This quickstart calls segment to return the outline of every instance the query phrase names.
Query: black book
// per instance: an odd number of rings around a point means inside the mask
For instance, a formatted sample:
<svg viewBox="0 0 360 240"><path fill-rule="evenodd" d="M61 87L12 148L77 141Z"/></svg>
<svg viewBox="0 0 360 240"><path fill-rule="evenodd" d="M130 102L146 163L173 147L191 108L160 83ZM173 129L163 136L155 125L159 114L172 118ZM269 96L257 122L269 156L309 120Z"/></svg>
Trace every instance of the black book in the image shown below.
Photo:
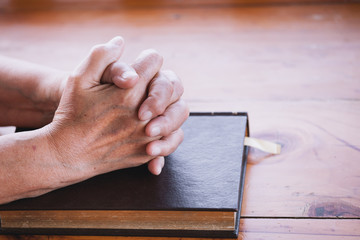
<svg viewBox="0 0 360 240"><path fill-rule="evenodd" d="M247 148L244 144L244 139L248 134L248 118L246 113L192 113L183 126L185 137L184 141L174 153L167 157L165 166L160 176L154 176L149 173L146 166L120 170L97 176L83 182L50 192L38 197L19 200L0 206L1 234L97 235L155 236L236 238L238 234L239 223L247 154Z"/></svg>

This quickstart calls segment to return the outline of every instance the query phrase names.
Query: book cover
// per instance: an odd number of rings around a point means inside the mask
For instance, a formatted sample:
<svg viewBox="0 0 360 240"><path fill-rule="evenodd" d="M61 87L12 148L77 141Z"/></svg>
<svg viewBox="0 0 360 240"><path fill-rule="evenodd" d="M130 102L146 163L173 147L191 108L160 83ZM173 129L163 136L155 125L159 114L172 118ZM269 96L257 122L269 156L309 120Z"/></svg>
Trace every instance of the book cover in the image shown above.
<svg viewBox="0 0 360 240"><path fill-rule="evenodd" d="M146 166L120 170L97 176L80 183L56 190L38 197L19 200L0 206L0 234L104 235L149 236L206 237L237 238L246 164L247 149L244 145L244 139L248 134L248 118L246 113L192 113L188 120L184 123L183 128L185 135L184 141L174 153L167 157L165 166L160 176L155 176L149 173Z"/></svg>

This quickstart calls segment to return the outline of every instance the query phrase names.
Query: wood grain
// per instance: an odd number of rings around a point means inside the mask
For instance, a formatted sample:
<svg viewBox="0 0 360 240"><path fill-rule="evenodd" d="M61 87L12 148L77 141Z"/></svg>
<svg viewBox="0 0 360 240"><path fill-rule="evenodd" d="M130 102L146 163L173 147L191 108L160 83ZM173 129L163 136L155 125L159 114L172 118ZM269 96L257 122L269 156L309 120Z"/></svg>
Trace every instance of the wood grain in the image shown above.
<svg viewBox="0 0 360 240"><path fill-rule="evenodd" d="M359 229L360 220L338 219L259 219L241 219L240 224L240 229L239 240L256 239L293 239L297 240L310 239L321 240L328 239L332 240L339 239L352 240L359 239L360 235L360 227ZM97 239L112 240L138 240L142 239L147 240L201 240L205 238L167 238L163 237L159 238L151 237L131 237L113 236L115 237L105 236L100 237L92 236L0 236L0 240L30 239L41 240L93 240Z"/></svg>
<svg viewBox="0 0 360 240"><path fill-rule="evenodd" d="M72 11L42 12L18 14L0 14L0 29L3 36L0 40L0 52L6 55L40 63L66 70L73 70L94 44L105 42L117 35L122 35L127 42L124 60L130 62L145 48L156 48L165 57L165 68L170 68L177 72L184 82L186 100L193 102L249 100L295 100L310 99L319 100L348 99L359 99L359 80L360 70L357 66L360 49L359 43L360 31L356 31L360 23L358 15L360 8L359 4L347 5L317 5L222 8L158 9L138 9L111 11Z"/></svg>
<svg viewBox="0 0 360 240"><path fill-rule="evenodd" d="M359 174L360 142L358 137L360 126L360 104L356 101L323 101L305 100L303 101L244 101L219 103L213 102L208 108L207 103L190 104L192 110L210 110L214 111L225 110L232 111L245 109L249 112L250 128L250 136L273 141L282 144L282 153L278 155L271 155L252 149L248 158L242 216L313 217L360 217L360 192Z"/></svg>
<svg viewBox="0 0 360 240"><path fill-rule="evenodd" d="M66 70L72 70L88 52L92 45L106 41L116 35L121 35L128 41L123 59L129 63L145 48L155 48L165 57L165 68L171 68L181 77L185 86L185 100L189 103L191 111L249 111L251 136L281 143L283 151L278 157L251 149L248 161L242 215L247 218L241 220L241 239L360 239L360 217L360 80L360 30L360 4L304 4L282 4L289 1L275 2L257 1L255 5L234 5L232 1L224 1L221 6L214 0L209 7L196 0L197 6L180 7L169 3L164 7L137 7L94 10L83 8L48 11L21 11L0 10L0 53ZM23 239L99 239L95 237L54 236L19 236ZM18 236L0 236L0 239L18 239ZM131 238L136 239L178 239L174 238ZM129 239L122 237L115 237L112 239ZM105 1L104 6L112 1Z"/></svg>
<svg viewBox="0 0 360 240"><path fill-rule="evenodd" d="M92 211L53 211L0 211L1 219L1 227L5 229L27 229L31 228L64 229L74 228L81 229L147 229L156 230L160 229L171 230L205 230L212 231L216 230L227 231L234 231L235 227L235 216L234 212L218 212L196 211Z"/></svg>
<svg viewBox="0 0 360 240"><path fill-rule="evenodd" d="M321 4L338 3L344 3L344 1L338 0L298 0L295 2L292 0L184 0L180 1L174 0L154 0L150 1L144 0L104 0L100 1L96 0L73 0L69 1L57 0L29 0L25 1L21 0L13 0L11 1L0 1L0 10L8 12L42 11L74 10L109 10L120 9L143 8L168 8L174 7L178 8L195 7L235 7L244 6L279 5L289 4L293 5L296 4L317 3ZM356 0L347 0L346 3L352 2L356 2Z"/></svg>

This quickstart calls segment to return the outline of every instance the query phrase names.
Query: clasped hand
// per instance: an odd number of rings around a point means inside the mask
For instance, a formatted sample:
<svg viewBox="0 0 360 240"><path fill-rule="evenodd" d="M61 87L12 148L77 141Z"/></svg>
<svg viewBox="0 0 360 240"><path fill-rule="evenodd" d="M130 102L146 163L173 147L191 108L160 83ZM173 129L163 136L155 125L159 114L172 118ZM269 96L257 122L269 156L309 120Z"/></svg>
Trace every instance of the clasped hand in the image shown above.
<svg viewBox="0 0 360 240"><path fill-rule="evenodd" d="M84 60L67 79L58 108L55 113L53 121L47 126L49 147L55 149L54 156L69 174L79 178L71 180L76 182L103 173L118 169L132 167L147 163L150 172L159 175L164 164L164 156L168 155L176 149L183 139L183 133L180 127L187 118L189 113L188 107L182 99L183 87L178 77L172 71L161 71L163 59L155 50L147 50L141 53L132 65L127 65L119 60L123 52L124 44L122 37L116 37L107 43L95 46Z"/></svg>

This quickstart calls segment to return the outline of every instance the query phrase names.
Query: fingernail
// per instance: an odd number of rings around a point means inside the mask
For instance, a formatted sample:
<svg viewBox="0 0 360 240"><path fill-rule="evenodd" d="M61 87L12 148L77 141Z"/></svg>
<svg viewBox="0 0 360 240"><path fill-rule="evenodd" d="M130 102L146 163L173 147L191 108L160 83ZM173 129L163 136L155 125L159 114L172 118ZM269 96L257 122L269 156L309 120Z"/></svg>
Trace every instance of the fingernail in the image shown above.
<svg viewBox="0 0 360 240"><path fill-rule="evenodd" d="M152 156L157 156L161 153L161 149L157 147L154 147L152 150Z"/></svg>
<svg viewBox="0 0 360 240"><path fill-rule="evenodd" d="M143 120L150 120L152 116L152 113L150 111L146 111L142 113L141 118Z"/></svg>
<svg viewBox="0 0 360 240"><path fill-rule="evenodd" d="M125 72L121 74L121 77L124 79L132 79L137 77L138 75L136 72L132 71L125 71Z"/></svg>
<svg viewBox="0 0 360 240"><path fill-rule="evenodd" d="M162 170L161 166L157 166L157 175L161 175L159 174L163 171Z"/></svg>
<svg viewBox="0 0 360 240"><path fill-rule="evenodd" d="M160 175L160 174L162 170L163 169L159 166L155 166L153 171L152 174L155 175Z"/></svg>
<svg viewBox="0 0 360 240"><path fill-rule="evenodd" d="M157 126L153 127L150 131L151 138L152 137L154 137L159 135L161 131L160 127Z"/></svg>

